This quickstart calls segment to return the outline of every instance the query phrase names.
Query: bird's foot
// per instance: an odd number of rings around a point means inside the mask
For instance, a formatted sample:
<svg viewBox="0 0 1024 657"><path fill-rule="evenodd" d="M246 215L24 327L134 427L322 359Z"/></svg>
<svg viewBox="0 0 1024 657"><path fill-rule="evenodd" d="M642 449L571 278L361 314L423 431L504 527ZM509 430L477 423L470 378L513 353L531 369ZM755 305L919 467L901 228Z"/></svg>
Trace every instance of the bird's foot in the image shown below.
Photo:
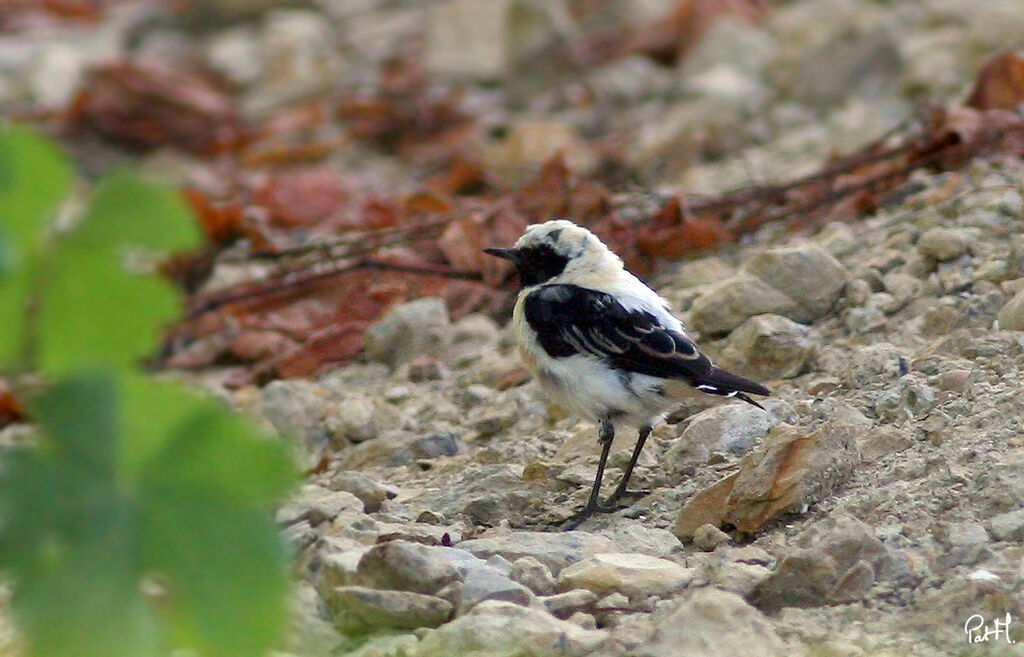
<svg viewBox="0 0 1024 657"><path fill-rule="evenodd" d="M571 516L557 524L559 529L565 531L569 531L575 529L587 519L594 514L599 513L609 513L617 510L617 506L595 501L591 501Z"/></svg>
<svg viewBox="0 0 1024 657"><path fill-rule="evenodd" d="M607 507L611 510L616 510L625 506L632 502L652 494L650 490L636 490L616 489L602 505L602 506Z"/></svg>

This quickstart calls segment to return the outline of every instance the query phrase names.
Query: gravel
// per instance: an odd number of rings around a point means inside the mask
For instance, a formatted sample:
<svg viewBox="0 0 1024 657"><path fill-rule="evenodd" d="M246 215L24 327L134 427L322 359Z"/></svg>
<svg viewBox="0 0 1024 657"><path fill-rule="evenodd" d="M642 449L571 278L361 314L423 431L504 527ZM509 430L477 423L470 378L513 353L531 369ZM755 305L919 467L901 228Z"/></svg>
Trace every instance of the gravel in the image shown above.
<svg viewBox="0 0 1024 657"><path fill-rule="evenodd" d="M644 657L798 655L949 657L972 654L962 627L971 614L1011 614L1019 647L1024 616L1024 395L1024 164L977 159L955 174L919 171L866 218L791 235L774 226L689 262L668 263L650 278L717 363L761 380L774 392L761 410L741 404L687 407L653 432L634 474L635 486L650 491L613 514L596 516L571 532L547 531L585 501L596 462L595 429L550 406L521 368L506 329L480 314L453 321L442 300L428 298L397 306L366 333L366 360L313 380L287 380L223 393L292 440L297 460L312 474L275 516L295 553L297 589L293 631L283 654L429 657L463 655ZM487 104L506 97L482 153L489 168L526 172L558 149L578 172L605 162L583 138L596 128L580 118L580 103L610 108L601 121L637 127L621 156L636 170L651 171L651 189L702 195L819 171L831 154L859 148L886 133L926 97L951 106L963 97L980 62L1001 48L1020 47L1024 13L1015 2L866 3L855 0L803 0L772 4L763 21L719 21L676 67L638 56L573 73L568 83L543 65L531 76L511 75L574 21L561 2L325 2L284 12L246 9L250 21L192 36L196 61L242 91L244 115L257 118L319 89L363 88L372 84L400 43L418 29L428 36L424 66L440 79L466 85L467 102ZM48 109L67 100L84 69L113 55L161 52L161 41L131 20L118 22L99 41L60 34L33 42L12 34L0 58L0 103ZM633 435L613 445L607 488L621 476ZM371 169L392 167L392 161L351 146ZM608 8L632 16L654 3L630 0Z"/></svg>

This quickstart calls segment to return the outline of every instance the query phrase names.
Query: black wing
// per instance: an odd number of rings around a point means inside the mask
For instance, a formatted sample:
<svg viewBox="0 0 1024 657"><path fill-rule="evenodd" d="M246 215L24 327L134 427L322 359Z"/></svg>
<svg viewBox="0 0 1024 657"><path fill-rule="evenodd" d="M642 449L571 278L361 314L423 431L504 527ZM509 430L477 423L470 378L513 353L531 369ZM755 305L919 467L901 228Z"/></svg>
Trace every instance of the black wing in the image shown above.
<svg viewBox="0 0 1024 657"><path fill-rule="evenodd" d="M537 333L540 345L554 359L584 354L596 357L619 369L664 378L685 379L694 384L712 374L713 367L710 361L686 335L663 326L652 313L638 310L629 310L610 294L573 285L546 285L532 292L524 299L524 314L529 325Z"/></svg>

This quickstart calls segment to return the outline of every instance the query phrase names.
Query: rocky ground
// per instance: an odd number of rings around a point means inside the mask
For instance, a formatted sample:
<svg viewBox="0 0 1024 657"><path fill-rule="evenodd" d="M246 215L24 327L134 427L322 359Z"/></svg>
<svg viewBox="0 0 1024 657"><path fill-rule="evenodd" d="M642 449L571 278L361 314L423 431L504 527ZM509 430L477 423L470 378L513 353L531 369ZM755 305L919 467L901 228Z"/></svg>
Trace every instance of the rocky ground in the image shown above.
<svg viewBox="0 0 1024 657"><path fill-rule="evenodd" d="M1024 396L1024 162L986 159L955 173L920 173L873 216L799 237L769 225L746 244L666 266L651 280L718 364L765 382L773 391L763 411L741 403L683 409L654 431L633 479L650 493L618 513L595 517L573 532L546 531L585 501L598 456L596 429L547 405L516 359L512 337L499 321L479 314L451 321L443 301L425 298L397 307L370 331L365 360L313 380L288 380L230 391L219 388L216 371L196 378L294 440L297 459L315 473L276 517L296 552L295 630L281 654L385 656L511 655L701 656L1024 655ZM582 135L608 124L641 127L625 152L650 191L700 194L808 174L833 153L863 145L903 121L923 98L949 105L963 98L980 63L999 49L1024 46L1024 3L1018 1L886 3L807 0L777 4L760 24L722 20L672 69L633 56L586 72L585 88L612 101L608 116L580 116L529 75L508 86L499 114L512 128L488 154L490 165L514 172L544 161L556 146L581 170L594 163ZM390 40L419 25L459 39L459 23L443 12L424 13L424 3L325 2L315 7L271 12L254 23L193 38L194 51L246 91L245 110L254 115L316 89L326 76L345 76L357 85L390 49ZM79 42L10 42L1 54L30 75L3 77L0 101L63 104L83 67L110 54L110 38ZM507 24L486 22L476 27L495 38L472 40L461 53L427 52L432 73L475 78L471 102L497 104L493 83L508 73ZM182 51L175 28L167 26L130 46L143 59ZM971 644L964 625L977 613L987 628L1010 613L1009 635ZM630 455L633 436L621 435L614 445L606 481L613 486ZM346 58L315 48L316 34L346 34ZM395 175L387 158L360 153L358 164ZM552 9L548 29L570 30Z"/></svg>
<svg viewBox="0 0 1024 657"><path fill-rule="evenodd" d="M789 244L761 244L687 263L661 277L659 286L719 363L767 381L774 391L763 412L739 402L709 408L657 429L634 476L651 493L620 513L587 520L577 531L541 533L533 526L566 517L585 499L598 456L595 428L548 408L532 382L524 383L507 331L481 315L450 324L441 304L428 299L401 306L375 327L371 362L342 369L316 381L282 381L236 393L239 403L301 441L311 463L326 455L333 460L278 517L297 548L306 608L322 610L324 648L343 639L326 630L328 620L341 633L388 632L363 646L361 655L437 654L851 655L1019 654L1019 647L1002 641L968 645L963 624L976 613L990 620L1011 613L1011 638L1024 642L1024 546L1024 450L1020 372L1024 362L1024 242L1021 238L1024 166L980 162L962 175L922 177L916 193L859 225L832 224L821 235ZM613 449L608 479L613 483L630 455L632 436L621 436ZM713 493L730 476L737 486L725 502Z"/></svg>

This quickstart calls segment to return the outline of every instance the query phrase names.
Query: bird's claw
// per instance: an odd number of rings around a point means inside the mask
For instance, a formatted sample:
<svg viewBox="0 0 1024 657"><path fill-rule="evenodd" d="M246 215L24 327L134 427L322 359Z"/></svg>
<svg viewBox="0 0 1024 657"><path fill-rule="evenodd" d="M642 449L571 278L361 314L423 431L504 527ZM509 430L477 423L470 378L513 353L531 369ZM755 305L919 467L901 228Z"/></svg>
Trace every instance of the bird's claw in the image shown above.
<svg viewBox="0 0 1024 657"><path fill-rule="evenodd" d="M629 504L619 504L623 501L631 502L647 496L651 494L651 490L616 490L602 505L606 507L610 507L610 510L617 510Z"/></svg>

